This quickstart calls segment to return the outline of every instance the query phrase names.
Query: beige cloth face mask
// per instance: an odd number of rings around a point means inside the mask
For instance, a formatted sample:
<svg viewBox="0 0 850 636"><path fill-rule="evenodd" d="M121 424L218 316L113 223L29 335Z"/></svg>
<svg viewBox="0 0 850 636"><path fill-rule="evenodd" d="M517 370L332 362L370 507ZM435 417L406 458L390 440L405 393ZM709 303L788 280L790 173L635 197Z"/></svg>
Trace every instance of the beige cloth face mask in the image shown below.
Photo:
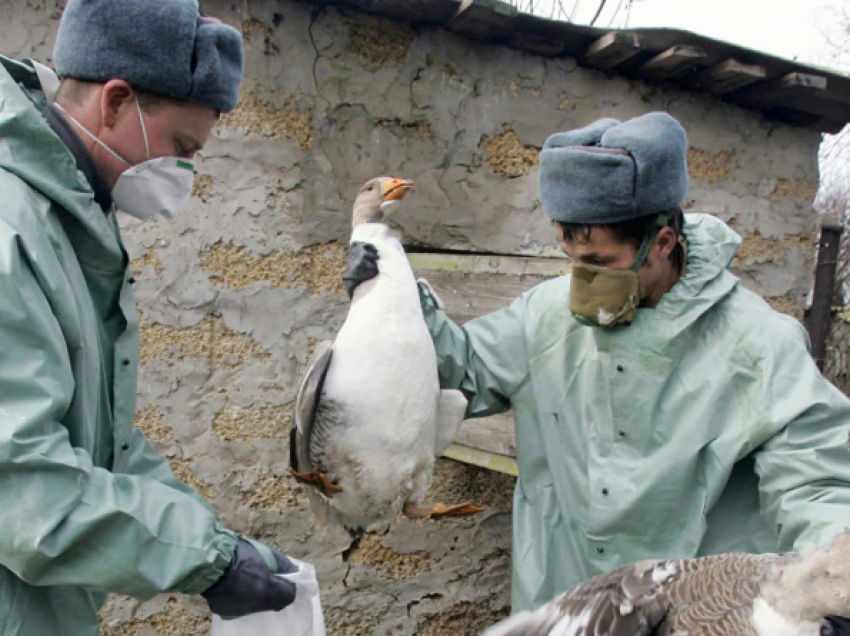
<svg viewBox="0 0 850 636"><path fill-rule="evenodd" d="M578 321L586 325L605 327L612 327L618 324L631 322L636 314L640 300L638 274L631 270L616 270L599 267L573 263L570 293L570 310Z"/></svg>
<svg viewBox="0 0 850 636"><path fill-rule="evenodd" d="M653 234L642 241L634 261L628 270L619 270L576 263L572 264L572 275L570 291L570 309L576 319L582 324L609 328L621 324L629 324L634 318L640 304L640 289L638 272L645 262L657 234ZM659 228L664 227L669 219L669 215L661 214L658 218ZM685 250L685 263L687 259L687 244L681 236L679 240Z"/></svg>

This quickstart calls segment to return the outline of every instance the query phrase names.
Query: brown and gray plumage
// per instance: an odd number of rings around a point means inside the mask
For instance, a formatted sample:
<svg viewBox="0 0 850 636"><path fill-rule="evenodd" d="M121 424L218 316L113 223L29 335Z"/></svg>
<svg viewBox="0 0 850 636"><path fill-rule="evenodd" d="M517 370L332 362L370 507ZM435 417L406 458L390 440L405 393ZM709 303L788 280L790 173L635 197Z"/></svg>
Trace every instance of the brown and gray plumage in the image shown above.
<svg viewBox="0 0 850 636"><path fill-rule="evenodd" d="M850 636L850 533L837 536L829 549L809 552L760 555L733 553L689 560L643 561L621 567L582 583L535 611L520 613L486 630L484 636Z"/></svg>

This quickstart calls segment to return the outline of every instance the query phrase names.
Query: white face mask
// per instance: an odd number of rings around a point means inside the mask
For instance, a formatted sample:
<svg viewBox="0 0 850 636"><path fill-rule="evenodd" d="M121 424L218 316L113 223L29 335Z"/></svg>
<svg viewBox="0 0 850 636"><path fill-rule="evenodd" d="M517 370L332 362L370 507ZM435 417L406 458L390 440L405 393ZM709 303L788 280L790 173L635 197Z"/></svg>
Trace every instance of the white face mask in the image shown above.
<svg viewBox="0 0 850 636"><path fill-rule="evenodd" d="M133 166L82 125L56 102L55 106L64 113L84 132L98 144L118 159L130 167L120 175L111 193L116 207L126 213L140 220L147 220L156 214L160 214L170 220L181 211L191 196L194 172L194 163L190 160L174 157L162 157L150 160L149 144L141 109L136 98L136 104L145 142L147 161Z"/></svg>

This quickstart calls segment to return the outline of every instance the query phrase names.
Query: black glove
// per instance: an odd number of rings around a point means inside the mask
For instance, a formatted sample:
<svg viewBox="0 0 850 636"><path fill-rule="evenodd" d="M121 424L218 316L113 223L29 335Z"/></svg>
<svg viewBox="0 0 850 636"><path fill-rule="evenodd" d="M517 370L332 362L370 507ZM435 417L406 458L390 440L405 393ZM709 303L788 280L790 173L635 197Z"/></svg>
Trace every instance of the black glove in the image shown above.
<svg viewBox="0 0 850 636"><path fill-rule="evenodd" d="M233 619L250 614L265 611L280 611L292 603L296 594L296 585L290 581L273 575L263 557L253 545L240 537L233 559L221 579L201 594L209 604L211 611L224 619ZM277 574L295 573L299 569L285 555L270 547L277 563Z"/></svg>
<svg viewBox="0 0 850 636"><path fill-rule="evenodd" d="M347 260L347 268L343 276L343 283L350 299L352 299L354 291L359 284L377 276L379 272L378 265L379 254L376 247L370 243L363 243L357 242L350 245Z"/></svg>

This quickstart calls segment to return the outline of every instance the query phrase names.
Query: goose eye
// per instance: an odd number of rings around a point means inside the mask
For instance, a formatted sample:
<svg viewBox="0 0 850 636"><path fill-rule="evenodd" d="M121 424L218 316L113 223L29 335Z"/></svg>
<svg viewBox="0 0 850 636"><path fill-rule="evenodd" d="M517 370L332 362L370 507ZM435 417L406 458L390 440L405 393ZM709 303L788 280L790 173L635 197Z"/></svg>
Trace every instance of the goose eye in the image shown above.
<svg viewBox="0 0 850 636"><path fill-rule="evenodd" d="M830 621L826 620L820 627L820 636L835 636L835 631Z"/></svg>

